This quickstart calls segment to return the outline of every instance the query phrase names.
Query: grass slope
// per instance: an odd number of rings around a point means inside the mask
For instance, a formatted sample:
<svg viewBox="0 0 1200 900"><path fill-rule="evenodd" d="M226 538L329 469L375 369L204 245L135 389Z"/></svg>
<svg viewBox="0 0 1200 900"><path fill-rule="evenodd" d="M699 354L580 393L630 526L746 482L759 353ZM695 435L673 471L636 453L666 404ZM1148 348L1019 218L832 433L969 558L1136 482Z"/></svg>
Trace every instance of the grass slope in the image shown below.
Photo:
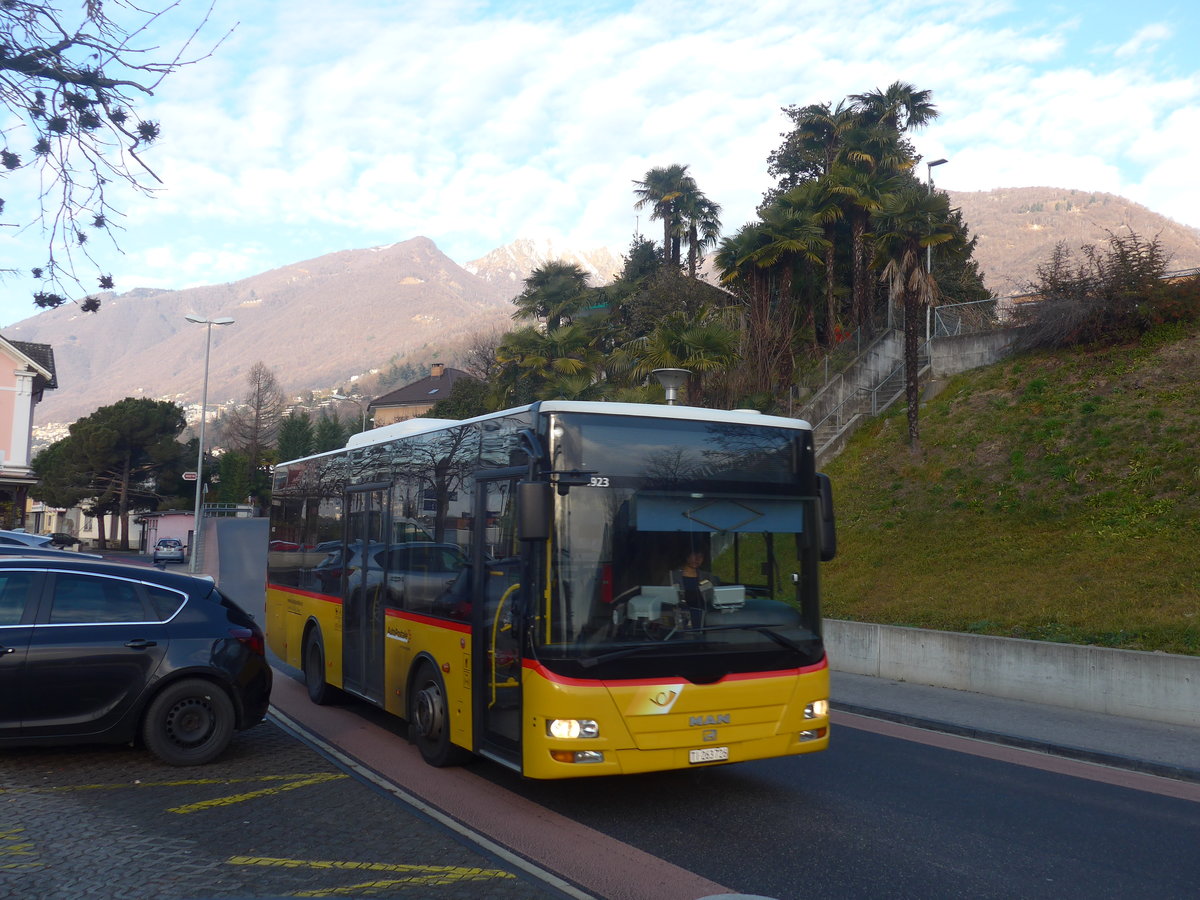
<svg viewBox="0 0 1200 900"><path fill-rule="evenodd" d="M956 377L921 409L922 454L910 453L903 405L861 430L843 453L824 468L834 480L839 532L839 557L824 567L825 614L829 617L964 632L1200 655L1200 329L1164 325L1133 345L1027 354Z"/></svg>

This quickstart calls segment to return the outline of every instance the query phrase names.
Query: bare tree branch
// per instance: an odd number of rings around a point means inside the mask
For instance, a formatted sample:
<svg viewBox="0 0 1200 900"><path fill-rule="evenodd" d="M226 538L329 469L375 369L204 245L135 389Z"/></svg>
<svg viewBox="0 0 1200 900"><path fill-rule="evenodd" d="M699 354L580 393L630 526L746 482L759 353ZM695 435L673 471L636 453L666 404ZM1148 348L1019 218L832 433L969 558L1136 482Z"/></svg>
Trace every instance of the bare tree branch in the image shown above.
<svg viewBox="0 0 1200 900"><path fill-rule="evenodd" d="M159 56L160 48L148 42L155 26L182 5L179 0L150 11L126 0L84 0L74 28L68 14L52 4L15 0L0 0L0 105L5 113L0 128L0 178L23 169L36 172L40 186L34 212L21 214L22 222L0 222L16 228L40 227L47 240L47 259L29 270L47 286L34 294L34 304L44 308L65 304L69 284L83 288L76 271L86 263L99 269L87 246L92 232L103 232L119 250L113 231L120 212L110 204L105 187L118 182L149 196L162 181L140 154L160 137L160 124L136 115L134 100L151 96L169 74L210 57L228 33L204 50L194 48L212 13L212 5L174 51ZM113 287L112 277L100 273L97 284L103 291ZM91 296L80 304L85 311L98 310L99 300ZM0 198L0 216L5 212L5 200ZM108 14L115 7L122 21Z"/></svg>

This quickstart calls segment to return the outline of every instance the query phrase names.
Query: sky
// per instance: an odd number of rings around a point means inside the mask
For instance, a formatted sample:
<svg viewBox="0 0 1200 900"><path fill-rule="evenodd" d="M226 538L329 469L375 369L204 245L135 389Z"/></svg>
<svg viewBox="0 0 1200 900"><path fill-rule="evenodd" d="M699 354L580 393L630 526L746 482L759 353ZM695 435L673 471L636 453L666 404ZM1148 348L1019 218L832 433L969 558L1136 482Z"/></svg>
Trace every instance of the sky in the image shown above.
<svg viewBox="0 0 1200 900"><path fill-rule="evenodd" d="M232 32L209 57L174 74L137 111L160 122L163 137L145 157L164 183L152 198L118 194L120 251L98 238L89 245L120 291L137 287L172 288L227 282L332 252L385 245L423 235L460 264L520 238L548 239L584 249L606 246L623 253L636 231L654 237L661 229L633 207L633 183L654 166L685 163L707 196L721 205L725 235L753 219L756 205L771 184L766 159L790 124L781 108L833 101L901 81L930 91L940 117L911 136L924 160L948 159L933 171L937 187L960 191L1043 185L1119 194L1185 224L1200 228L1200 53L1200 3L1176 0L1151 4L953 0L704 0L471 2L467 0L217 0L200 42ZM30 316L34 281L12 274L0 281L0 327ZM37 227L0 230L0 268L42 258ZM167 48L202 17L208 0L184 0L150 35ZM37 200L6 184L6 222Z"/></svg>

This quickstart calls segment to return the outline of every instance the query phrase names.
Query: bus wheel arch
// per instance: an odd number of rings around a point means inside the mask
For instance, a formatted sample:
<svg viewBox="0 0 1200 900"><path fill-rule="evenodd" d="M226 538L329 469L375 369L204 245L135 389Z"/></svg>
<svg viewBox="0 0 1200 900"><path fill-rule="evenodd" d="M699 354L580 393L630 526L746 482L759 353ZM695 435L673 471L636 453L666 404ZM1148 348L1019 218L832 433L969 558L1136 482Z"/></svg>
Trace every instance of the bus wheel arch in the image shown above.
<svg viewBox="0 0 1200 900"><path fill-rule="evenodd" d="M305 684L310 700L317 705L329 705L336 700L338 691L327 682L325 675L326 659L320 627L315 621L310 621L305 628L301 663Z"/></svg>
<svg viewBox="0 0 1200 900"><path fill-rule="evenodd" d="M462 765L471 759L472 753L450 742L451 712L444 681L432 658L424 657L416 663L409 685L407 708L407 717L410 742L415 744L426 762L436 767L444 767Z"/></svg>

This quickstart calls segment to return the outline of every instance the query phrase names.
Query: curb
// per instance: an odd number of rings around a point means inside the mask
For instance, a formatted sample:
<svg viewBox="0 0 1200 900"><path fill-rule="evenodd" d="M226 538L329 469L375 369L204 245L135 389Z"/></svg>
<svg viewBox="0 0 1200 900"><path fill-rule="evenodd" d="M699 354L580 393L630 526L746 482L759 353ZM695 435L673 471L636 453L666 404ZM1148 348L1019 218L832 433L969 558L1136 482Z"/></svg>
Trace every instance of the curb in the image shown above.
<svg viewBox="0 0 1200 900"><path fill-rule="evenodd" d="M1046 741L1015 736L959 724L852 704L831 701L831 706L842 712L962 737L1038 752L1045 754L1164 778L1193 783L1200 783L1200 769L1177 766Z"/></svg>

